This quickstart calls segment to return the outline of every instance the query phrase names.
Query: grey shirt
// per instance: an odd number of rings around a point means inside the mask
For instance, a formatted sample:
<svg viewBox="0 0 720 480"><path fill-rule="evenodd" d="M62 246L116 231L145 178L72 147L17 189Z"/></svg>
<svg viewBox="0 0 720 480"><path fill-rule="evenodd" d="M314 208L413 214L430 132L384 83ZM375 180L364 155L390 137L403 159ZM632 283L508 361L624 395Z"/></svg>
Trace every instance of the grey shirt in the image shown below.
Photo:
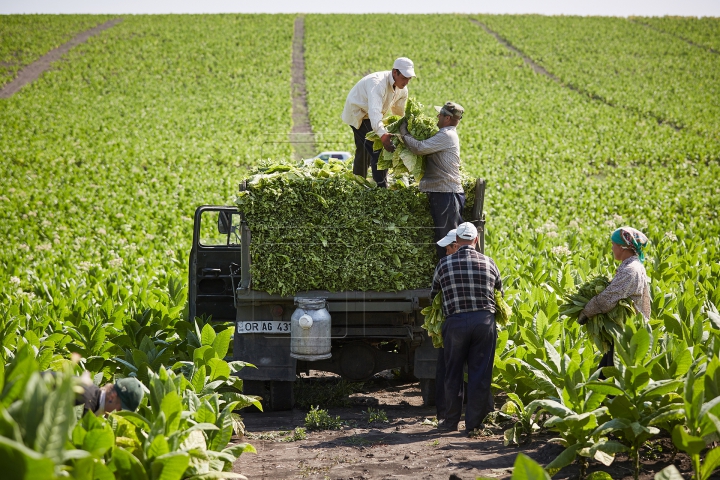
<svg viewBox="0 0 720 480"><path fill-rule="evenodd" d="M424 175L419 184L420 192L446 192L459 193L463 192L460 170L460 143L455 126L448 126L441 129L433 136L425 140L417 140L408 134L401 136L410 151L417 155L427 156L427 160Z"/></svg>

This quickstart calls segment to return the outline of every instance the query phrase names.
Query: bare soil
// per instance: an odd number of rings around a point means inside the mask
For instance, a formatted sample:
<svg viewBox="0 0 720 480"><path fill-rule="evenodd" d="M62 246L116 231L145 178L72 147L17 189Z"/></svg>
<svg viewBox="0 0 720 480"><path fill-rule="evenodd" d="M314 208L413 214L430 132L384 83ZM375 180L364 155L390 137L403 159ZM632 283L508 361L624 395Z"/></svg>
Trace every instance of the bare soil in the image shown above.
<svg viewBox="0 0 720 480"><path fill-rule="evenodd" d="M307 97L305 82L304 41L304 16L299 16L295 19L294 26L291 79L292 97L292 113L293 125L290 137L290 141L293 147L296 159L311 158L316 155L315 141L308 114Z"/></svg>
<svg viewBox="0 0 720 480"><path fill-rule="evenodd" d="M244 454L235 462L234 471L251 479L311 478L316 479L376 479L403 478L426 479L474 479L479 476L509 480L518 451L524 453L543 465L553 460L564 448L546 442L554 436L548 432L534 436L531 442L521 447L503 446L503 431L512 425L489 425L484 436L470 439L463 431L465 422L460 422L460 432L439 433L429 420L435 417L435 407L423 407L418 383L399 380L384 372L364 384L362 391L350 395L351 407L328 408L330 414L341 418L343 425L340 430L308 431L306 439L293 441L290 431L297 427L303 427L307 408L297 408L288 412L244 413L247 436L236 441L247 441L257 448L257 454ZM679 454L673 458L671 440L661 437L643 450L641 480L654 479L654 474L673 462L688 480L692 469L687 456ZM598 470L606 471L615 479L633 479L632 464L627 456L619 455L609 468L592 462L588 473ZM368 407L383 410L387 415L388 423L368 423ZM559 479L578 478L577 465L571 465L552 478ZM504 403L504 399L496 396L496 409ZM319 389L322 379L317 379Z"/></svg>
<svg viewBox="0 0 720 480"><path fill-rule="evenodd" d="M53 62L60 60L62 56L75 46L85 42L91 37L113 26L122 21L120 18L110 20L102 24L80 33L72 39L64 44L52 50L34 62L20 70L16 78L0 88L0 98L9 98L24 86L38 79L40 75L50 68Z"/></svg>

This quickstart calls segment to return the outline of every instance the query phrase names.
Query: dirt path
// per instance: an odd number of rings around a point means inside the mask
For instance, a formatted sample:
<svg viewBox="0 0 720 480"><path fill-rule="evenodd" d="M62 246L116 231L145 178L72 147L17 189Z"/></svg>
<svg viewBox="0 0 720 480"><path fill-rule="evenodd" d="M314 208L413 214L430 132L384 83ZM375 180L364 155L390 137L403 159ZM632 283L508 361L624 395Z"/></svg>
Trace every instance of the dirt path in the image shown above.
<svg viewBox="0 0 720 480"><path fill-rule="evenodd" d="M308 114L307 95L305 84L304 39L304 16L299 16L295 19L294 28L292 63L292 113L293 125L290 137L296 159L311 158L317 154L314 139Z"/></svg>
<svg viewBox="0 0 720 480"><path fill-rule="evenodd" d="M622 108L637 114L652 118L660 125L667 125L678 131L682 130L684 127L671 120L666 119L651 112L647 112L625 105L619 105L609 101L602 96L579 87L570 83L566 83L543 67L532 60L529 56L513 45L506 39L483 23L471 17L470 21L479 26L489 34L495 37L501 44L521 57L527 65L531 67L535 72L546 76L565 88L568 88L582 95L603 103L614 108Z"/></svg>
<svg viewBox="0 0 720 480"><path fill-rule="evenodd" d="M289 412L244 413L244 420L248 433L244 440L254 445L259 453L242 455L234 465L234 471L243 474L250 480L302 478L321 479L474 479L479 476L503 479L510 478L517 453L522 452L544 465L551 462L564 448L547 442L554 436L548 432L535 436L530 443L521 447L504 447L503 431L511 425L489 425L485 435L472 439L461 433L439 433L427 420L435 416L434 407L423 407L418 384L378 376L365 384L363 390L350 395L351 407L329 408L330 415L340 417L343 422L342 429L307 432L306 439L291 441L293 428L303 427L307 408L297 408ZM662 439L644 457L641 479L648 480L671 462L668 439ZM626 456L619 456L610 467L602 467L616 479L632 479L632 466ZM388 421L368 423L368 407L386 413ZM554 479L569 479L577 476L577 466L571 466L560 472ZM679 454L674 461L682 472L690 472L688 458ZM592 464L590 471L599 470L599 464ZM497 409L504 400L496 397Z"/></svg>
<svg viewBox="0 0 720 480"><path fill-rule="evenodd" d="M62 56L75 46L85 42L91 37L103 31L112 27L123 20L118 18L106 22L79 34L69 41L62 45L52 50L18 72L18 76L14 80L3 86L0 90L0 98L9 98L18 91L25 85L37 80L41 74L50 68L52 63L60 60Z"/></svg>

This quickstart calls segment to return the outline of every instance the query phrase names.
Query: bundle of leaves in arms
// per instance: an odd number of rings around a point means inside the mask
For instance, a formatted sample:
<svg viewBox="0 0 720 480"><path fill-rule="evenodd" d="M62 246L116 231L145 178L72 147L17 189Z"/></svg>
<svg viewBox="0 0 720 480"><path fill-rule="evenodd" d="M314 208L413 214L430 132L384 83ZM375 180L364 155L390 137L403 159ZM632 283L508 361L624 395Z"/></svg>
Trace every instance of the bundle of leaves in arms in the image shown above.
<svg viewBox="0 0 720 480"><path fill-rule="evenodd" d="M426 329L433 342L434 348L442 348L444 344L442 336L442 326L445 320L445 317L442 311L442 294L438 292L430 306L424 308L421 312L425 318L422 328ZM509 323L509 319L512 314L512 310L503 297L500 291L495 290L495 301L497 306L495 318L498 324L504 326Z"/></svg>
<svg viewBox="0 0 720 480"><path fill-rule="evenodd" d="M512 315L512 309L509 305L505 300L501 292L497 290L495 290L496 315L495 314L496 323L502 326L506 326L509 322L509 320Z"/></svg>
<svg viewBox="0 0 720 480"><path fill-rule="evenodd" d="M636 313L631 299L623 299L609 312L599 314L589 318L586 324L587 331L592 341L601 352L605 353L609 350L617 336L622 334L627 317L632 318ZM570 318L578 320L580 313L588 302L595 296L605 290L611 281L603 274L590 279L578 288L575 293L567 294L564 298L564 304L560 306L559 313Z"/></svg>
<svg viewBox="0 0 720 480"><path fill-rule="evenodd" d="M309 167L288 163L261 165L247 181L247 190L238 194L237 203L240 211L244 212L252 233L251 258L252 289L292 296L298 292L314 290L345 291L395 291L409 289L426 288L430 285L434 266L433 224L426 197L415 187L408 187L400 181L387 189L377 188L374 184L352 173L352 163L332 160L328 163L318 161Z"/></svg>
<svg viewBox="0 0 720 480"><path fill-rule="evenodd" d="M435 348L443 348L443 342L441 329L445 319L442 309L442 294L441 292L436 295L431 304L421 310L421 314L424 315L424 321L422 328L427 330Z"/></svg>
<svg viewBox="0 0 720 480"><path fill-rule="evenodd" d="M415 155L405 146L400 137L392 137L392 143L396 147L394 153L383 149L378 162L378 169L388 169L394 175L410 174L414 177L416 182L420 181L424 174L426 160L424 156ZM402 120L406 120L409 133L418 140L425 140L438 133L437 120L422 113L424 106L410 97L406 104L404 117L390 116L383 120L389 133L398 134ZM366 138L373 141L373 149L378 150L384 148L380 139L376 132L372 131L367 134Z"/></svg>

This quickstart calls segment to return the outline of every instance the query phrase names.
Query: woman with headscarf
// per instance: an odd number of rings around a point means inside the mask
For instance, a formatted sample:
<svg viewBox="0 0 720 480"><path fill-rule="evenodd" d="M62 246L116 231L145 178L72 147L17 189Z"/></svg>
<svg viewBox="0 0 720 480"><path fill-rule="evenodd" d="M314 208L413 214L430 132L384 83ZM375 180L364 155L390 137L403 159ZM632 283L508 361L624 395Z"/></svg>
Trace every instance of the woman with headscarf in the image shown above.
<svg viewBox="0 0 720 480"><path fill-rule="evenodd" d="M648 238L639 230L629 227L622 227L611 233L612 249L615 260L622 262L617 269L614 277L605 290L591 299L579 315L579 324L585 324L589 318L601 313L606 313L613 309L621 300L628 298L632 300L635 310L643 315L646 320L650 319L651 305L649 282L643 263L645 258L644 249L648 243ZM613 366L614 344L601 360L599 367Z"/></svg>

